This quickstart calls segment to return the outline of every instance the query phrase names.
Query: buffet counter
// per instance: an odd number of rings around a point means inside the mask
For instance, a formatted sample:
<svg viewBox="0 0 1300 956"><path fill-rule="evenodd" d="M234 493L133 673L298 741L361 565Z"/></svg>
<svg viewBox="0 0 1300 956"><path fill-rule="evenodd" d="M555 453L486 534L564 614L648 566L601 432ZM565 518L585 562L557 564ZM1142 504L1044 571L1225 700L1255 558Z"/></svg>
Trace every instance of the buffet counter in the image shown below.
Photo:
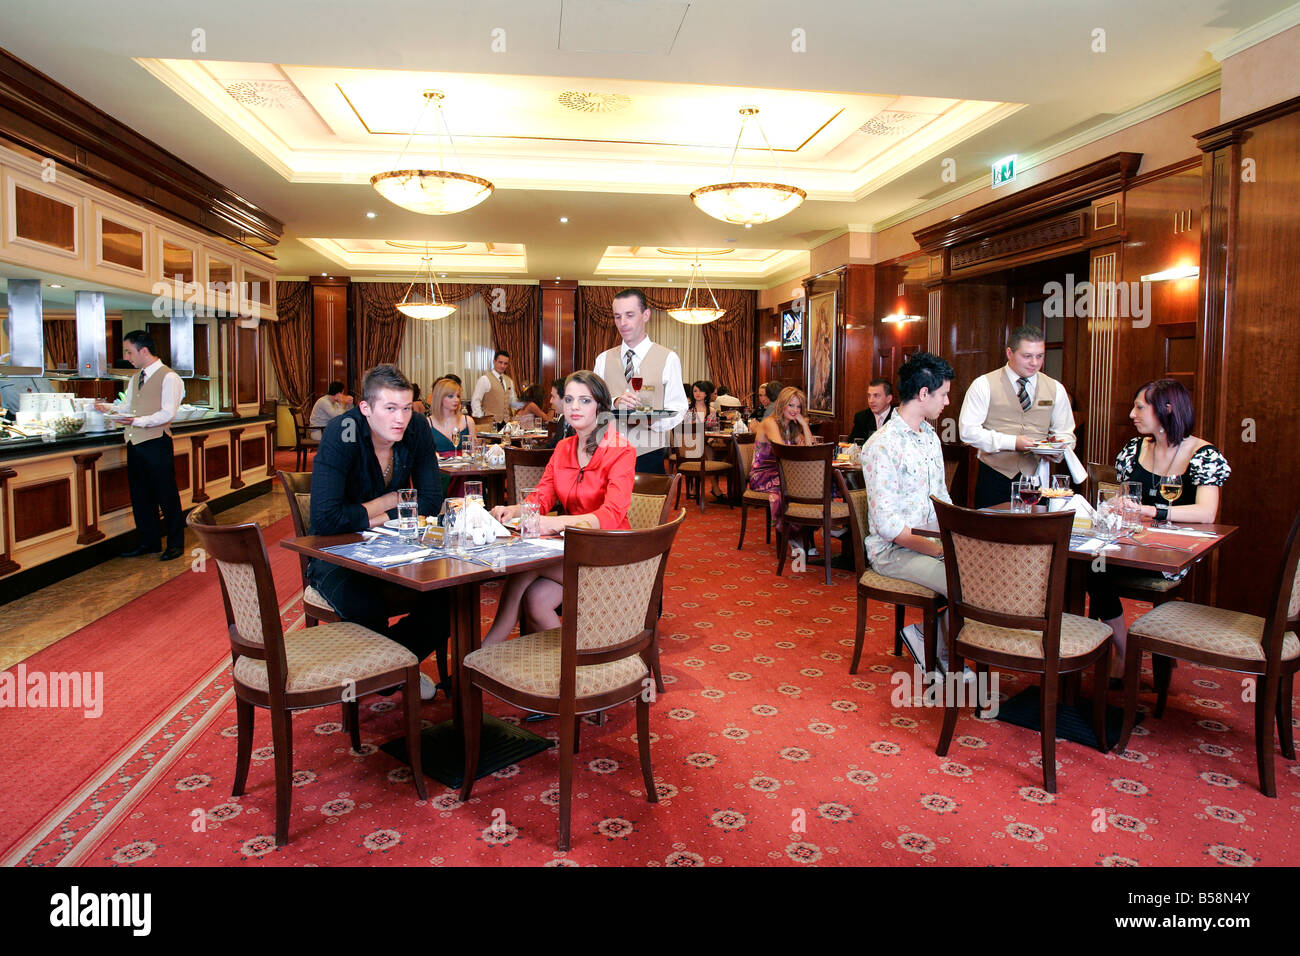
<svg viewBox="0 0 1300 956"><path fill-rule="evenodd" d="M124 543L111 540L134 531L126 469L126 453L120 428L108 431L67 435L48 442L39 438L0 440L0 604L116 554ZM275 422L273 416L237 417L230 414L218 414L173 424L174 464L182 509L235 496L241 499L267 490L274 472ZM28 573L44 567L45 574Z"/></svg>

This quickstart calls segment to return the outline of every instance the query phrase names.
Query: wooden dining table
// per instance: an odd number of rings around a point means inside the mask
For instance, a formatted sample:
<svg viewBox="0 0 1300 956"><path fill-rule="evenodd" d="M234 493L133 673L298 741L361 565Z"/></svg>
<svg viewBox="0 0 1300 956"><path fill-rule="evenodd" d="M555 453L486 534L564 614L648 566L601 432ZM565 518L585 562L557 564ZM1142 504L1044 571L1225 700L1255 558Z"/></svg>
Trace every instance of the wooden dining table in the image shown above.
<svg viewBox="0 0 1300 956"><path fill-rule="evenodd" d="M439 470L453 478L482 480L484 484L484 504L489 508L505 503L505 488L506 468L504 464L492 465L482 461L474 461L463 458L439 459Z"/></svg>
<svg viewBox="0 0 1300 956"><path fill-rule="evenodd" d="M364 540L360 533L325 536L308 536L281 540L281 546L302 555L335 564L377 580L419 592L446 591L450 597L451 671L453 719L422 731L422 764L427 774L450 786L459 786L463 772L463 700L457 693L462 659L480 645L481 584L514 574L555 566L563 561L563 551L558 549L547 557L514 563L501 569L436 551L430 559L391 567L376 566L325 549ZM525 756L545 748L549 743L524 729L485 715L478 777L482 777ZM401 758L405 758L405 740L394 740L390 751ZM520 539L513 537L499 546L507 548Z"/></svg>

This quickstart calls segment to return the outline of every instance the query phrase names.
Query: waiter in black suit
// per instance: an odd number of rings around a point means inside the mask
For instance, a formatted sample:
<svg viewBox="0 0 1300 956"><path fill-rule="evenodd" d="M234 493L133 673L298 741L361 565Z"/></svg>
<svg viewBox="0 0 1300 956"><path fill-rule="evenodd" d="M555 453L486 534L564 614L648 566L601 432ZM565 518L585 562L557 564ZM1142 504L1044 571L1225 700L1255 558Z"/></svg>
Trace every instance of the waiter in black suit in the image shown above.
<svg viewBox="0 0 1300 956"><path fill-rule="evenodd" d="M869 383L868 394L868 408L855 413L853 429L849 441L867 440L890 419L893 413L892 400L892 385L886 378L876 378Z"/></svg>

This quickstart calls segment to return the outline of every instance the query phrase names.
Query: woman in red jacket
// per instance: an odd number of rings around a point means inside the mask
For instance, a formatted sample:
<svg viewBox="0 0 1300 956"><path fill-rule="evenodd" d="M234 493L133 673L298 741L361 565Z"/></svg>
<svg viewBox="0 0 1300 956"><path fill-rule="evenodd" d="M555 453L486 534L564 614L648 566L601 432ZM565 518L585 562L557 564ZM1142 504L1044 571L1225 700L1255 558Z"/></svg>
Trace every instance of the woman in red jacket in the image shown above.
<svg viewBox="0 0 1300 956"><path fill-rule="evenodd" d="M575 434L558 442L539 485L527 499L538 505L542 534L554 534L569 526L609 529L629 529L627 516L634 480L636 451L608 420L612 401L602 378L585 369L570 374L564 384L564 417ZM562 604L563 567L557 567L514 575L507 579L494 624L481 643L488 645L504 641L517 622L521 602L525 602L534 631L557 628L562 624L554 609ZM501 521L519 516L519 505L493 508L493 515ZM558 505L564 513L553 516L547 513Z"/></svg>

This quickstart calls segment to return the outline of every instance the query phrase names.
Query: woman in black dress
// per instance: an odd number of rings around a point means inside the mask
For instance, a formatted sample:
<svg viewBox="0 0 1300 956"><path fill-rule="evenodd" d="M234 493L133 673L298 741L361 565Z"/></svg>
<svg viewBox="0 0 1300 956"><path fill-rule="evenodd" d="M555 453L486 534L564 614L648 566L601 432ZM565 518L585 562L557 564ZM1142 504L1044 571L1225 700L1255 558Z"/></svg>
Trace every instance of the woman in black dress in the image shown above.
<svg viewBox="0 0 1300 956"><path fill-rule="evenodd" d="M1170 378L1149 382L1137 390L1129 417L1139 435L1122 447L1115 461L1118 482L1137 481L1141 486L1141 515L1182 524L1213 523L1218 515L1221 488L1232 471L1223 455L1210 443L1191 434L1194 423L1194 409L1191 397L1182 384ZM1112 657L1112 675L1122 676L1128 631L1115 585L1115 576L1127 573L1122 569L1112 569L1106 572L1089 574L1090 616L1112 626L1117 651ZM1171 475L1182 476L1181 496L1169 504L1160 495L1160 478Z"/></svg>

